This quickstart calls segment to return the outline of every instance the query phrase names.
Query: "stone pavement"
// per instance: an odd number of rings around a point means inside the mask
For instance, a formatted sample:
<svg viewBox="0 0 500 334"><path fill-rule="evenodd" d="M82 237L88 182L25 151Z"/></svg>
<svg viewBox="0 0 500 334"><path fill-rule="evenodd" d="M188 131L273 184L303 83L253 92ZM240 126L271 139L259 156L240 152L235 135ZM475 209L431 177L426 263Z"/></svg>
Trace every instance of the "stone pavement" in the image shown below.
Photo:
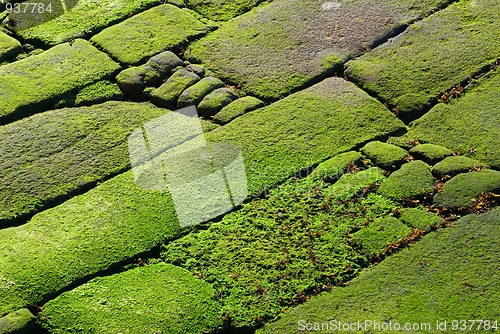
<svg viewBox="0 0 500 334"><path fill-rule="evenodd" d="M305 333L311 330L326 332L339 325L367 320L385 327L408 323L430 324L413 332L450 332L453 320L479 320L464 332L490 331L498 328L500 284L498 273L500 178L500 39L500 3L496 0L355 0L335 1L313 0L125 0L63 0L49 13L16 12L23 4L0 3L0 333ZM230 213L218 195L179 200L173 188L165 188L172 178L200 192L216 192L215 183L188 183L220 176L229 195ZM181 204L195 209L200 221L185 227L179 214ZM246 180L235 180L238 160L243 163ZM382 329L365 326L351 331L378 332ZM160 170L147 173L147 159ZM200 118L192 117L188 106L195 106ZM52 2L43 0L40 9Z"/></svg>

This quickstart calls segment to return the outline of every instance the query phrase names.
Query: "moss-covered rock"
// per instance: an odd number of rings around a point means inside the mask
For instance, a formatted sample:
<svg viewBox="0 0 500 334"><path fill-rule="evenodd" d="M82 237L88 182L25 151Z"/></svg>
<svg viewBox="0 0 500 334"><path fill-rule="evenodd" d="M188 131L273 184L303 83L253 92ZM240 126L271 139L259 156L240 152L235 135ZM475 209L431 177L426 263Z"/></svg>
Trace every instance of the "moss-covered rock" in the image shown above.
<svg viewBox="0 0 500 334"><path fill-rule="evenodd" d="M107 80L103 80L90 85L83 88L76 94L75 99L75 106L83 106L96 104L111 100L123 100L123 95L120 89L117 84L112 83Z"/></svg>
<svg viewBox="0 0 500 334"><path fill-rule="evenodd" d="M345 153L342 153L321 163L315 168L310 177L317 180L321 179L330 182L338 180L342 175L346 173L351 165L355 165L360 163L362 157L360 153L354 151L350 151Z"/></svg>
<svg viewBox="0 0 500 334"><path fill-rule="evenodd" d="M489 76L482 79L476 88L466 92L465 96L448 104L438 104L418 120L414 121L405 138L409 140L414 140L444 146L463 155L477 159L497 168L500 168L500 142L498 138L500 119L500 105L497 98L500 93L500 75L497 70L491 72Z"/></svg>
<svg viewBox="0 0 500 334"><path fill-rule="evenodd" d="M383 172L380 168L376 167L372 167L365 170L359 172L343 174L336 183L327 190L329 196L336 199L345 200L352 198L354 196L361 194L363 190L372 184L379 183L385 179Z"/></svg>
<svg viewBox="0 0 500 334"><path fill-rule="evenodd" d="M187 39L192 40L204 35L208 32L206 25L197 20L189 11L183 10L169 4L164 4L145 11L111 27L107 28L98 34L92 37L91 41L95 43L104 50L121 63L132 65L137 65L152 56L163 51L169 50L173 50L184 44Z"/></svg>
<svg viewBox="0 0 500 334"><path fill-rule="evenodd" d="M36 319L28 309L24 308L8 314L5 316L0 318L0 334L31 334L35 332L35 321Z"/></svg>
<svg viewBox="0 0 500 334"><path fill-rule="evenodd" d="M147 86L156 86L160 84L169 76L170 76L172 71L176 68L184 65L183 61L176 55L170 51L164 51L152 57L143 65L141 67L146 70L146 74L144 79Z"/></svg>
<svg viewBox="0 0 500 334"><path fill-rule="evenodd" d="M411 231L411 229L394 217L385 217L383 218L379 218L370 223L369 225L362 228L358 231L352 234L351 237L355 244L360 248L363 253L369 256L378 256L385 253L387 246L398 241L408 235Z"/></svg>
<svg viewBox="0 0 500 334"><path fill-rule="evenodd" d="M263 99L277 99L297 90L313 81L324 77L336 70L344 62L353 56L362 53L390 33L436 9L448 1L444 0L428 0L415 2L414 0L393 0L374 3L368 3L364 0L356 0L342 3L338 6L319 0L281 0L260 6L242 15L222 24L219 29L190 45L186 53L188 60L206 65L224 81L240 84L245 92ZM224 1L228 5L235 2Z"/></svg>
<svg viewBox="0 0 500 334"><path fill-rule="evenodd" d="M350 79L360 83L363 88L377 95L389 103L397 106L404 118L413 118L421 116L421 109L430 105L444 92L465 81L488 65L494 63L500 53L500 41L495 37L499 34L495 29L491 29L491 23L500 21L500 11L495 0L476 2L472 0L464 0L456 3L410 26L401 36L369 53L348 63L346 74Z"/></svg>
<svg viewBox="0 0 500 334"><path fill-rule="evenodd" d="M23 52L23 47L22 49L21 43L12 37L1 31L0 32L0 63L7 60L11 60L15 58L19 53Z"/></svg>
<svg viewBox="0 0 500 334"><path fill-rule="evenodd" d="M484 168L488 167L488 165L477 160L464 156L451 156L444 159L436 164L432 168L432 172L440 176L447 175L453 176L457 174L467 172L472 169L477 168Z"/></svg>
<svg viewBox="0 0 500 334"><path fill-rule="evenodd" d="M71 44L67 43L56 46L38 55L29 57L19 61L0 67L0 76L2 80L0 87L0 123L4 123L9 120L26 116L50 107L71 91L110 77L121 68L105 54L99 51L88 42L78 39Z"/></svg>
<svg viewBox="0 0 500 334"><path fill-rule="evenodd" d="M220 110L213 118L217 123L224 124L229 122L237 117L254 110L265 106L264 102L254 97L250 96L244 96L232 102Z"/></svg>
<svg viewBox="0 0 500 334"><path fill-rule="evenodd" d="M455 209L462 207L469 207L478 202L482 192L500 192L500 172L492 170L480 170L482 171L459 174L447 181L440 192L434 196L434 205L441 208L446 207L446 208Z"/></svg>
<svg viewBox="0 0 500 334"><path fill-rule="evenodd" d="M433 185L435 180L430 171L430 167L426 163L417 160L403 165L400 169L394 172L383 182L378 190L379 193L392 199L399 200L410 199L420 197L429 192L433 193L434 191Z"/></svg>
<svg viewBox="0 0 500 334"><path fill-rule="evenodd" d="M415 228L429 232L432 227L437 227L442 219L434 213L425 211L425 209L421 207L415 208L405 208L398 219L411 228Z"/></svg>
<svg viewBox="0 0 500 334"><path fill-rule="evenodd" d="M118 86L121 90L126 96L135 97L141 95L146 86L145 80L146 72L145 68L139 67L130 67L120 72L117 76L116 79Z"/></svg>
<svg viewBox="0 0 500 334"><path fill-rule="evenodd" d="M214 298L214 289L207 283L195 277L187 270L167 264L158 263L138 268L110 276L97 278L89 282L61 295L45 304L40 316L42 327L52 333L66 333L76 331L80 333L170 333L174 334L211 332L222 326L219 307Z"/></svg>
<svg viewBox="0 0 500 334"><path fill-rule="evenodd" d="M405 159L408 155L408 152L402 148L394 145L385 143L378 141L374 141L365 145L361 150L362 153L372 160L375 165L387 170L393 170L399 168L403 163Z"/></svg>
<svg viewBox="0 0 500 334"><path fill-rule="evenodd" d="M236 93L233 89L224 87L216 89L204 97L202 101L198 105L198 110L201 115L208 116L212 116L219 112L223 108L228 105L232 102L238 99L238 95Z"/></svg>
<svg viewBox="0 0 500 334"><path fill-rule="evenodd" d="M179 69L163 84L158 88L152 92L151 91L150 98L152 103L160 107L169 108L177 108L177 100L184 90L198 82L200 79L197 75L192 72L183 69Z"/></svg>
<svg viewBox="0 0 500 334"><path fill-rule="evenodd" d="M106 27L123 20L133 14L153 6L162 3L158 0L133 0L118 2L111 0L103 0L98 2L91 0L63 0L68 10L63 13L59 11L57 17L37 25L16 32L24 39L51 45L56 45L77 38L87 38L98 32ZM50 1L52 7L56 6L61 3ZM37 13L37 18L41 15Z"/></svg>
<svg viewBox="0 0 500 334"><path fill-rule="evenodd" d="M445 158L453 155L452 151L444 147L432 144L420 144L411 148L409 151L412 155L412 156L429 164L435 164L441 160Z"/></svg>
<svg viewBox="0 0 500 334"><path fill-rule="evenodd" d="M203 100L203 98L213 91L219 88L224 87L224 83L220 80L214 77L205 77L195 84L182 92L178 99L178 106L183 107L191 105L196 105Z"/></svg>
<svg viewBox="0 0 500 334"><path fill-rule="evenodd" d="M196 74L200 77L204 77L207 71L206 69L203 65L197 64L190 64L186 66L186 70L190 71Z"/></svg>
<svg viewBox="0 0 500 334"><path fill-rule="evenodd" d="M280 319L256 331L258 334L291 333L303 333L307 323L311 328L315 322L318 326L330 319L336 325L371 320L371 327L365 327L365 332L379 332L374 326L375 321L381 327L389 319L392 324L417 324L427 323L431 326L421 332L436 332L437 320L441 325L447 320L448 330L439 330L440 334L449 332L451 321L458 319L490 319L490 327L500 316L497 300L500 296L500 283L497 266L500 255L500 207L482 215L470 215L462 218L449 228L439 230L424 237L421 241L391 256L353 280L345 287L334 287L331 291L318 296L282 315Z"/></svg>
<svg viewBox="0 0 500 334"><path fill-rule="evenodd" d="M186 0L186 4L191 8L202 14L204 16L212 20L219 21L225 21L242 14L258 4L264 0L235 0L231 1L219 0L210 0L206 1L202 0Z"/></svg>

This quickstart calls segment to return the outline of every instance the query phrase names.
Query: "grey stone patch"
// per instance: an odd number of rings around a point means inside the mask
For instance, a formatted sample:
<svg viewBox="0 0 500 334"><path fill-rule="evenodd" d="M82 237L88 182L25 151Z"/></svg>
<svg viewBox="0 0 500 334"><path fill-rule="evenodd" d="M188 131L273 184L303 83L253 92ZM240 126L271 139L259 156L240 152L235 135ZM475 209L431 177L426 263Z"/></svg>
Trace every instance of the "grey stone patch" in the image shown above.
<svg viewBox="0 0 500 334"><path fill-rule="evenodd" d="M206 70L204 66L203 65L195 64L190 64L186 66L186 70L190 71L196 74L200 77L204 77L206 73Z"/></svg>
<svg viewBox="0 0 500 334"><path fill-rule="evenodd" d="M239 98L233 89L227 88L218 88L209 94L199 103L198 107L198 111L201 115L208 116L213 116L223 108L228 105L232 102Z"/></svg>
<svg viewBox="0 0 500 334"><path fill-rule="evenodd" d="M177 108L177 100L184 90L193 85L201 79L198 76L192 72L187 71L184 69L180 69L173 74L167 81L158 88L152 92L151 92L150 96L151 102L157 106L167 108Z"/></svg>

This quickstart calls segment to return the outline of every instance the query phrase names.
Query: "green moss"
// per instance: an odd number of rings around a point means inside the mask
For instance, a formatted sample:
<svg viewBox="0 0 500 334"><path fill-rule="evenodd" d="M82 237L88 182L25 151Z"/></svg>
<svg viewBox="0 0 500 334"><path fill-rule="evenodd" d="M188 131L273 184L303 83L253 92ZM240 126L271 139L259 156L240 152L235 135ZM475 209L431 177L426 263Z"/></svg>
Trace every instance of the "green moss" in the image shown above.
<svg viewBox="0 0 500 334"><path fill-rule="evenodd" d="M7 60L11 60L17 56L18 54L23 52L23 50L20 42L1 31L0 32L0 63Z"/></svg>
<svg viewBox="0 0 500 334"><path fill-rule="evenodd" d="M247 93L263 99L278 99L309 84L313 81L328 75L350 58L363 52L389 33L439 7L446 0L427 0L418 2L407 0L401 1L391 0L368 5L365 0L356 0L343 3L339 8L333 9L324 8L325 2L296 0L283 0L270 2L222 24L219 29L189 46L186 55L189 59L206 65L225 81L240 84ZM224 0L224 4L235 3Z"/></svg>
<svg viewBox="0 0 500 334"><path fill-rule="evenodd" d="M320 179L328 181L328 182L335 181L348 171L349 166L359 164L362 157L360 153L353 151L349 151L351 152L342 153L319 164L311 174L311 178L316 180Z"/></svg>
<svg viewBox="0 0 500 334"><path fill-rule="evenodd" d="M178 106L183 107L191 105L196 105L201 102L203 98L216 89L224 87L224 83L220 80L216 78L212 77L205 77L198 82L193 85L182 92L178 99Z"/></svg>
<svg viewBox="0 0 500 334"><path fill-rule="evenodd" d="M151 102L158 106L168 108L177 108L177 101L179 97L182 93L186 89L198 82L200 79L197 75L192 72L187 71L183 69L179 69L163 84L155 90L150 94Z"/></svg>
<svg viewBox="0 0 500 334"><path fill-rule="evenodd" d="M383 172L380 168L376 167L372 167L365 170L355 173L351 173L343 174L339 179L333 186L328 189L328 195L336 199L345 200L349 199L358 194L364 189L370 185L374 183L379 183L385 179Z"/></svg>
<svg viewBox="0 0 500 334"><path fill-rule="evenodd" d="M104 102L110 100L121 100L123 97L122 93L120 89L117 85L110 82L111 81L103 80L105 81L100 81L85 87L76 95L75 102L75 106L82 106L95 104Z"/></svg>
<svg viewBox="0 0 500 334"><path fill-rule="evenodd" d="M254 97L250 96L244 96L232 102L223 108L212 118L218 123L224 124L229 122L237 117L254 110L265 106L264 102Z"/></svg>
<svg viewBox="0 0 500 334"><path fill-rule="evenodd" d="M486 163L500 169L500 142L497 138L499 133L500 115L500 105L497 100L500 93L500 76L497 71L492 71L490 75L484 78L476 88L466 93L463 97L448 104L438 104L422 117L414 122L408 133L405 137L409 140L418 140L422 142L431 143L443 146Z"/></svg>
<svg viewBox="0 0 500 334"><path fill-rule="evenodd" d="M143 67L136 66L132 66L120 72L116 77L117 84L123 93L127 96L132 97L136 97L142 94L142 93L146 87L145 79L147 72Z"/></svg>
<svg viewBox="0 0 500 334"><path fill-rule="evenodd" d="M0 177L4 180L0 192L0 222L4 223L41 210L58 198L68 196L78 189L92 184L126 169L130 164L128 151L127 138L135 128L147 121L166 113L165 109L160 109L148 104L121 102L108 102L103 104L87 107L60 109L40 114L3 126L0 132L0 145L3 149L0 153Z"/></svg>
<svg viewBox="0 0 500 334"><path fill-rule="evenodd" d="M187 40L193 40L207 33L207 27L188 12L169 4L164 4L145 11L111 27L107 28L98 34L92 37L91 41L96 44L120 62L129 65L137 65L154 55L163 51L176 49Z"/></svg>
<svg viewBox="0 0 500 334"><path fill-rule="evenodd" d="M230 1L224 0L211 0L207 1L203 0L186 0L186 4L191 8L198 12L204 16L212 20L219 21L226 21L232 18L242 14L258 4L263 0L234 0Z"/></svg>
<svg viewBox="0 0 500 334"><path fill-rule="evenodd" d="M433 193L434 191L433 185L435 180L430 171L430 167L426 163L417 160L403 165L400 170L394 172L383 182L377 192L392 199L399 200L408 199L420 197L429 192Z"/></svg>
<svg viewBox="0 0 500 334"><path fill-rule="evenodd" d="M497 273L497 265L500 254L500 208L482 215L472 215L462 218L449 228L439 230L426 236L413 246L402 250L356 278L346 287L335 287L332 291L313 298L308 302L291 310L277 321L267 325L256 333L302 333L299 321L323 323L332 320L348 323L367 320L377 321L380 325L390 319L391 324L420 323L430 323L432 329L421 332L449 333L452 320L461 319L488 319L492 322L500 317L500 312L497 301L500 296L500 283ZM436 330L436 321L442 323L446 320L448 325L447 330ZM372 326L364 330L370 332L377 332ZM465 332L477 333L476 329ZM387 331L393 333L400 331Z"/></svg>
<svg viewBox="0 0 500 334"><path fill-rule="evenodd" d="M2 80L0 84L1 91L0 98L0 118L3 122L7 119L20 117L48 108L65 94L82 87L113 75L120 67L105 54L99 51L88 42L83 40L75 40L71 45L67 43L56 46L38 55L29 57L19 61L0 67L0 76Z"/></svg>
<svg viewBox="0 0 500 334"><path fill-rule="evenodd" d="M487 65L491 64L498 58L500 47L496 31L491 29L491 23L500 20L500 11L495 0L489 0L476 3L472 0L463 0L444 9L411 26L401 36L354 61L349 62L346 73L349 78L361 84L364 89L374 93L386 101L399 107L402 117L413 118L422 114L421 109L435 101L443 92L468 79Z"/></svg>
<svg viewBox="0 0 500 334"><path fill-rule="evenodd" d="M394 243L408 235L411 231L410 228L394 217L385 217L376 219L367 226L352 234L351 238L364 254L371 256L378 256L385 253L388 245Z"/></svg>
<svg viewBox="0 0 500 334"><path fill-rule="evenodd" d="M133 0L118 2L111 0L104 0L96 2L91 0L85 0L71 1L65 0L67 6L69 10L63 14L51 20L27 29L21 30L17 32L23 39L36 41L51 45L55 45L76 38L87 38L108 26L127 18L131 15L153 6L162 3L158 0ZM58 4L52 2L52 7ZM71 2L75 6L68 6Z"/></svg>
<svg viewBox="0 0 500 334"><path fill-rule="evenodd" d="M31 312L28 309L24 308L8 314L4 317L0 318L0 333L5 334L30 334L35 332L35 318Z"/></svg>
<svg viewBox="0 0 500 334"><path fill-rule="evenodd" d="M434 204L439 207L444 207L452 209L471 206L475 202L477 203L482 192L494 192L498 193L500 190L500 172L492 170L480 170L482 171L460 174L449 180L442 188L440 192L434 196Z"/></svg>
<svg viewBox="0 0 500 334"><path fill-rule="evenodd" d="M483 168L488 167L488 165L477 160L473 159L463 156L452 156L446 158L438 163L432 167L432 172L442 176L445 175L449 175L453 176L457 174L467 172L471 169L476 168Z"/></svg>
<svg viewBox="0 0 500 334"><path fill-rule="evenodd" d="M434 164L445 158L453 155L452 151L444 147L432 144L420 144L411 148L409 152L413 155L412 156L425 162L429 164Z"/></svg>
<svg viewBox="0 0 500 334"><path fill-rule="evenodd" d="M371 159L375 165L388 170L392 170L396 169L401 166L405 158L409 155L407 151L397 146L385 143L378 141L374 141L367 144L362 148L361 147L361 152Z"/></svg>
<svg viewBox="0 0 500 334"><path fill-rule="evenodd" d="M206 116L212 116L219 112L223 108L228 105L239 97L233 89L224 87L216 89L204 97L198 105L197 109L200 114Z"/></svg>
<svg viewBox="0 0 500 334"><path fill-rule="evenodd" d="M171 265L161 263L139 268L110 276L97 278L89 282L61 295L45 304L40 316L43 328L55 334L60 333L161 333L202 333L215 330L223 325L219 317L219 306L214 299L214 289L207 283L195 277L185 270Z"/></svg>
<svg viewBox="0 0 500 334"><path fill-rule="evenodd" d="M424 208L420 207L418 208L405 208L399 218L400 222L401 221L411 228L415 228L429 232L433 226L438 226L441 219L439 216L431 212L427 212Z"/></svg>

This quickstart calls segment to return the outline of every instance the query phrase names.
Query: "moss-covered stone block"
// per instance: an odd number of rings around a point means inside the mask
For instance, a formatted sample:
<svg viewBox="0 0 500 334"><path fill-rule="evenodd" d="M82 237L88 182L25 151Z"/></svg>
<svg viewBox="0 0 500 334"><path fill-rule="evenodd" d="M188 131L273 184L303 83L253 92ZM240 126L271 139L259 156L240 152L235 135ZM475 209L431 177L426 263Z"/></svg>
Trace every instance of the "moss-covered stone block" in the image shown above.
<svg viewBox="0 0 500 334"><path fill-rule="evenodd" d="M441 160L445 158L453 155L453 152L447 148L438 145L430 144L420 144L411 148L409 151L412 155L412 156L429 164L435 164Z"/></svg>
<svg viewBox="0 0 500 334"><path fill-rule="evenodd" d="M186 52L186 56L190 61L204 64L216 73L223 81L240 84L245 92L263 99L278 99L295 91L315 80L323 78L332 73L351 57L362 53L387 35L443 5L448 0L428 0L416 2L412 0L395 0L373 3L368 3L364 0L358 0L340 3L314 0L285 0L270 2L222 24L219 29L190 45ZM224 1L228 5L233 2Z"/></svg>
<svg viewBox="0 0 500 334"><path fill-rule="evenodd" d="M201 115L208 116L212 116L219 112L223 108L228 105L232 102L238 99L238 95L236 93L233 89L224 87L216 89L204 97L198 105L198 110Z"/></svg>
<svg viewBox="0 0 500 334"><path fill-rule="evenodd" d="M406 236L410 233L411 229L396 218L392 217L383 217L375 220L365 227L354 233L352 233L351 238L362 251L364 253L369 256L378 256L385 253L387 246L398 241Z"/></svg>
<svg viewBox="0 0 500 334"><path fill-rule="evenodd" d="M58 16L52 19L27 29L23 29L16 32L25 40L33 41L50 45L54 45L69 41L76 38L87 38L107 27L125 19L131 15L161 3L159 0L133 0L118 2L111 0L103 0L98 2L91 0L64 0L65 4L68 10L63 13L59 10ZM53 8L58 2L51 2Z"/></svg>
<svg viewBox="0 0 500 334"><path fill-rule="evenodd" d="M90 85L83 88L76 94L75 99L75 106L84 106L96 104L111 100L122 100L123 96L122 92L118 86L118 85L111 82L107 80L103 80Z"/></svg>
<svg viewBox="0 0 500 334"><path fill-rule="evenodd" d="M91 41L107 52L115 59L122 63L130 65L137 65L154 55L163 51L173 50L181 46L187 40L192 40L201 37L207 33L207 27L192 15L189 11L183 10L169 4L164 4L145 11L130 18L120 23L105 29L98 34L92 37Z"/></svg>
<svg viewBox="0 0 500 334"><path fill-rule="evenodd" d="M364 189L375 183L381 183L385 178L383 172L380 168L376 167L372 167L355 173L350 173L344 174L340 177L338 181L328 189L328 195L335 199L346 200L351 198L354 196L362 194L363 189Z"/></svg>
<svg viewBox="0 0 500 334"><path fill-rule="evenodd" d="M38 55L29 57L7 65L0 66L0 76L2 80L0 84L0 123L4 123L9 120L26 116L50 107L64 96L74 90L110 77L119 70L120 66L113 61L105 54L96 49L88 41L77 39L72 44L66 43L54 47Z"/></svg>
<svg viewBox="0 0 500 334"><path fill-rule="evenodd" d="M250 96L244 96L232 102L220 110L212 119L218 123L224 124L229 122L237 117L254 110L265 106L264 102L254 97Z"/></svg>
<svg viewBox="0 0 500 334"><path fill-rule="evenodd" d="M434 205L441 208L456 209L462 207L469 207L478 202L482 192L494 192L498 193L500 190L500 172L493 170L480 170L482 171L459 174L454 177L444 184L440 192L434 196Z"/></svg>
<svg viewBox="0 0 500 334"><path fill-rule="evenodd" d="M75 330L86 333L170 333L174 334L211 332L222 326L220 318L220 307L214 297L214 290L211 285L197 278L185 269L162 263L157 263L109 276L96 278L87 283L61 295L45 304L40 316L42 328L53 333L67 333Z"/></svg>
<svg viewBox="0 0 500 334"><path fill-rule="evenodd" d="M170 51L164 51L152 57L143 65L141 67L146 70L146 74L144 80L147 86L156 86L160 84L169 76L174 69L180 66L184 66L183 61L176 55Z"/></svg>
<svg viewBox="0 0 500 334"><path fill-rule="evenodd" d="M124 94L128 96L133 97L139 96L143 92L146 87L145 78L146 74L146 70L141 67L137 67L133 66L135 67L130 67L122 71L117 75L116 80L118 86Z"/></svg>
<svg viewBox="0 0 500 334"><path fill-rule="evenodd" d="M467 172L472 169L478 168L487 168L488 165L477 160L464 156L451 156L444 159L436 164L432 168L432 172L436 174L441 176L448 175L453 176L457 174Z"/></svg>
<svg viewBox="0 0 500 334"><path fill-rule="evenodd" d="M204 16L212 20L219 21L226 21L232 18L242 14L258 4L263 0L235 0L231 1L219 0L211 0L207 1L199 0L186 0L186 4L191 8L198 12Z"/></svg>
<svg viewBox="0 0 500 334"><path fill-rule="evenodd" d="M177 101L179 97L182 93L186 89L198 82L200 79L197 75L192 72L183 69L179 69L163 84L158 88L152 92L151 91L150 98L152 103L160 107L169 108L177 108Z"/></svg>
<svg viewBox="0 0 500 334"><path fill-rule="evenodd" d="M402 117L413 119L422 115L421 110L435 102L442 93L465 81L488 65L493 64L500 53L500 41L495 37L499 34L495 29L491 29L491 23L500 21L500 11L495 0L476 2L472 0L464 0L456 3L412 25L399 37L347 64L346 74L350 79L360 83L363 88L377 95L385 101L398 107Z"/></svg>
<svg viewBox="0 0 500 334"><path fill-rule="evenodd" d="M205 77L195 84L182 92L178 99L178 106L183 107L191 105L196 105L203 100L203 98L213 91L217 89L225 86L222 81L214 77Z"/></svg>
<svg viewBox="0 0 500 334"><path fill-rule="evenodd" d="M411 228L415 228L429 232L432 227L437 227L441 219L439 216L432 212L425 211L425 209L421 207L415 208L405 208L398 219Z"/></svg>
<svg viewBox="0 0 500 334"><path fill-rule="evenodd" d="M0 318L0 334L31 334L36 331L35 322L36 318L28 309L24 308L8 314L5 316Z"/></svg>
<svg viewBox="0 0 500 334"><path fill-rule="evenodd" d="M402 165L405 159L408 155L408 152L402 148L394 145L385 143L378 141L374 141L365 145L361 150L362 153L372 160L375 165L387 170L392 170L396 169Z"/></svg>
<svg viewBox="0 0 500 334"><path fill-rule="evenodd" d="M315 168L310 177L316 180L320 179L329 182L335 181L339 179L342 175L346 173L351 165L355 165L360 163L362 156L359 152L350 151L345 153L342 153L321 163Z"/></svg>
<svg viewBox="0 0 500 334"><path fill-rule="evenodd" d="M302 333L307 323L324 323L326 319L333 320L335 325L355 322L361 319L368 319L381 325L390 320L392 324L419 323L428 323L435 326L437 321L442 324L446 319L448 326L458 318L472 319L477 318L499 319L500 315L497 300L500 295L497 263L500 256L500 207L481 215L469 215L460 219L451 228L441 229L425 236L419 242L387 258L378 265L364 272L344 287L335 287L329 292L313 297L309 301L290 310L276 321L270 323L255 332L259 334L290 333ZM436 332L432 326L429 332Z"/></svg>
<svg viewBox="0 0 500 334"><path fill-rule="evenodd" d="M0 32L0 63L5 61L14 59L17 55L23 52L22 44L14 38L1 31Z"/></svg>
<svg viewBox="0 0 500 334"><path fill-rule="evenodd" d="M500 119L500 105L497 98L500 93L500 75L497 70L492 72L478 83L477 87L467 92L459 99L447 104L441 103L437 105L419 119L413 122L405 138L409 140L417 140L421 142L430 143L446 147L454 151L458 151L461 155L468 156L486 163L496 168L500 168L500 142L498 138Z"/></svg>
<svg viewBox="0 0 500 334"><path fill-rule="evenodd" d="M381 185L378 190L378 193L393 199L398 200L410 199L420 197L427 193L433 193L434 191L433 185L435 180L430 171L430 167L424 162L417 160L403 165L400 169L392 173Z"/></svg>

